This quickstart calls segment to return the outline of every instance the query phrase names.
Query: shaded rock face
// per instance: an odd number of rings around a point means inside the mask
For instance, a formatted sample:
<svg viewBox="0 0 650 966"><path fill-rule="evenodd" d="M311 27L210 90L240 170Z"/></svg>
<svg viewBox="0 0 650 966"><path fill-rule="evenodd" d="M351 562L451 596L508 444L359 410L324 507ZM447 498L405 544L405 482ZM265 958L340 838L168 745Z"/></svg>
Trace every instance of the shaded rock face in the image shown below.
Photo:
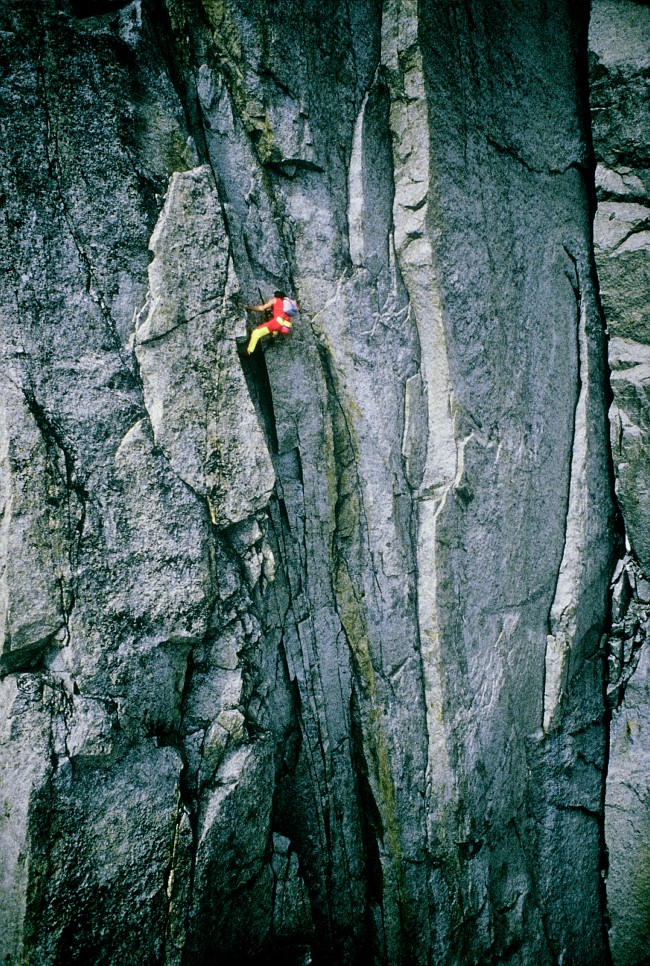
<svg viewBox="0 0 650 966"><path fill-rule="evenodd" d="M612 586L612 620L609 644L610 679L608 693L613 711L606 802L606 835L610 862L607 886L612 958L617 966L637 966L650 960L649 925L650 851L648 757L650 753L650 676L646 641L650 612L650 339L650 120L647 108L650 94L650 7L626 1L600 0L593 4L590 31L590 75L598 205L594 226L594 242L602 302L609 333L612 400L609 414L616 489L624 532Z"/></svg>
<svg viewBox="0 0 650 966"><path fill-rule="evenodd" d="M518 5L395 0L311 4L173 0L127 3L4 3L1 95L10 123L2 143L3 322L0 412L0 717L0 950L8 963L194 964L261 961L274 953L288 962L592 964L607 960L602 881L606 701L601 641L608 615L613 533L604 343L591 248L590 163L586 101L586 6L561 2ZM293 332L240 361L235 340L245 335L243 304L264 300L279 285L295 292L302 310Z"/></svg>

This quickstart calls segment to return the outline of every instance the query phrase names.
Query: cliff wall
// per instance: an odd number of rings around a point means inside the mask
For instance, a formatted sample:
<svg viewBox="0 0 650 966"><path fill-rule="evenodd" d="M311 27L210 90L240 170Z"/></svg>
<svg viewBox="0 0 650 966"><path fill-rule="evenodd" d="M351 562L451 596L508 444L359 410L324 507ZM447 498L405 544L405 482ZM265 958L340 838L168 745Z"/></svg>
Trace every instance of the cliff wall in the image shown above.
<svg viewBox="0 0 650 966"><path fill-rule="evenodd" d="M218 0L7 0L0 11L2 117L2 368L0 376L0 855L0 948L7 963L191 965L261 961L275 953L288 963L606 963L604 800L608 714L604 639L610 630L610 580L620 542L608 427L609 375L593 254L594 183L587 94L587 4L565 2L321 1ZM302 310L292 334L240 359L245 303L265 301L277 286L294 292Z"/></svg>
<svg viewBox="0 0 650 966"><path fill-rule="evenodd" d="M606 833L609 869L607 885L611 949L614 963L636 966L650 957L648 888L650 827L648 823L649 784L648 780L650 677L646 642L650 608L650 438L649 434L650 372L649 294L650 290L650 171L648 98L650 94L650 7L634 3L600 0L593 4L590 28L590 78L598 205L594 226L594 242L602 302L608 329L612 400L610 411L611 443L616 479L616 492L624 529L613 583L608 692L612 713L606 799Z"/></svg>

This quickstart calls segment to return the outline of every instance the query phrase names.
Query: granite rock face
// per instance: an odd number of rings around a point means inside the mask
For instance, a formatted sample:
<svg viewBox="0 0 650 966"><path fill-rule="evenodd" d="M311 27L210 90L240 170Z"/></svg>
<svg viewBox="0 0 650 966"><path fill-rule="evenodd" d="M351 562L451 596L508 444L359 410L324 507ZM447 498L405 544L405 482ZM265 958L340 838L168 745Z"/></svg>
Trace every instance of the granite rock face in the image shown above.
<svg viewBox="0 0 650 966"><path fill-rule="evenodd" d="M650 756L649 675L646 641L650 615L650 346L650 114L650 7L623 0L598 0L593 4L590 28L590 75L598 205L594 226L594 243L602 303L609 332L612 402L609 415L616 490L624 532L612 588L612 617L609 644L609 699L613 709L606 803L606 834L610 862L607 885L611 950L615 966L639 966L650 961L648 890L650 885L648 809L650 798L647 764Z"/></svg>
<svg viewBox="0 0 650 966"><path fill-rule="evenodd" d="M603 796L607 745L603 634L608 633L615 518L607 431L608 374L591 239L593 181L587 113L587 4L363 0L350 4L192 0L8 0L0 11L3 116L10 118L2 143L2 363L0 378L0 883L0 951L8 963L196 966L269 960L351 964L597 964L607 959ZM293 332L240 359L245 303L264 301L279 285L294 292L302 310Z"/></svg>

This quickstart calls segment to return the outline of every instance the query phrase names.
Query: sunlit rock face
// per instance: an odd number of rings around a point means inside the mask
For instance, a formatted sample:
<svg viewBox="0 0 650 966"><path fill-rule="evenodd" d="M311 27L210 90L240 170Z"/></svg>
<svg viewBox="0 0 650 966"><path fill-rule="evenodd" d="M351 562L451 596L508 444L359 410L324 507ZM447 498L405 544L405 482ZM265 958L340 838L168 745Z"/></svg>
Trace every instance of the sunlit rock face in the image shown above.
<svg viewBox="0 0 650 966"><path fill-rule="evenodd" d="M646 642L650 611L650 342L650 7L625 0L598 0L593 4L589 35L591 100L598 204L594 226L594 245L602 303L609 334L609 358L612 398L609 413L616 494L621 513L620 560L613 579L611 633L608 646L610 667L609 700L613 710L606 801L606 835L609 858L607 886L611 950L615 966L639 966L650 957L650 840L648 763L650 756L650 669Z"/></svg>
<svg viewBox="0 0 650 966"><path fill-rule="evenodd" d="M606 961L603 812L606 747L605 650L616 525L607 420L608 370L592 247L593 179L587 109L587 4L375 0L310 2L7 0L0 10L3 115L9 119L2 143L2 368L0 375L0 811L0 950L9 963L193 965L265 961L359 964L594 964ZM245 304L265 302L277 287L294 293L301 310L291 336L265 340L252 357L243 356Z"/></svg>

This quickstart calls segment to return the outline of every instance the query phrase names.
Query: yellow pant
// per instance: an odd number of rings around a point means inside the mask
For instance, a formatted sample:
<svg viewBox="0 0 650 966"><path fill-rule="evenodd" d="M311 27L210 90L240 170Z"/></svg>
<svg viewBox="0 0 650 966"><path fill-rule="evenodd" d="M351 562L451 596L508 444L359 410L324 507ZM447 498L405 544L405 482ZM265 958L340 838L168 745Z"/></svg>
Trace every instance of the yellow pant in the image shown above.
<svg viewBox="0 0 650 966"><path fill-rule="evenodd" d="M271 334L276 335L280 333L287 334L283 329L291 329L292 323L281 318L277 318L256 327L252 333L248 344L247 351L249 355L253 353L260 339L265 337Z"/></svg>

